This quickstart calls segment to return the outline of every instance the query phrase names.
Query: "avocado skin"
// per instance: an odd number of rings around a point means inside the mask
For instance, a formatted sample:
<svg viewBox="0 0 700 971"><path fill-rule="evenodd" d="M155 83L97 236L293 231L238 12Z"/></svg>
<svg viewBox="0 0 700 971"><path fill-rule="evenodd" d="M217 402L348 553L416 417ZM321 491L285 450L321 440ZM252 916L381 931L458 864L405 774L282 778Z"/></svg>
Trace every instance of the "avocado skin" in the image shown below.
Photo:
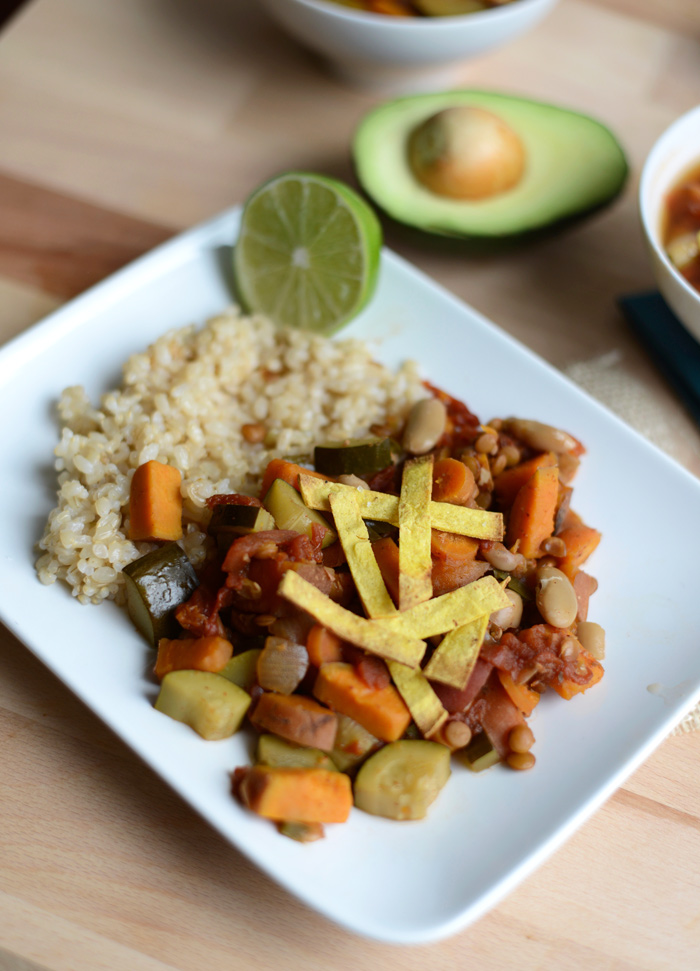
<svg viewBox="0 0 700 971"><path fill-rule="evenodd" d="M477 256L495 254L548 236L554 231L566 230L608 207L623 191L630 171L625 152L613 133L597 120L572 110L510 95L473 89L414 95L388 101L364 115L355 133L351 150L357 183L389 222L389 231L400 229L405 239L420 244L430 243L437 249ZM561 143L563 134L579 133L581 149L585 148L586 166L573 173L567 203L549 204L550 187L546 179L540 180L541 211L530 198L525 214L518 205L523 193L513 190L489 200L466 204L434 195L421 186L410 171L406 157L406 143L413 126L446 107L465 103L479 105L504 118L525 141L529 153L537 153L540 168L556 167L557 148L539 134L528 129L528 114L546 125ZM586 168L598 179L596 186L585 185ZM559 200L567 187L562 177L556 179ZM489 212L500 208L497 219L490 221ZM532 184L527 172L521 190ZM504 217L504 204L511 212ZM444 223L449 210L449 226Z"/></svg>

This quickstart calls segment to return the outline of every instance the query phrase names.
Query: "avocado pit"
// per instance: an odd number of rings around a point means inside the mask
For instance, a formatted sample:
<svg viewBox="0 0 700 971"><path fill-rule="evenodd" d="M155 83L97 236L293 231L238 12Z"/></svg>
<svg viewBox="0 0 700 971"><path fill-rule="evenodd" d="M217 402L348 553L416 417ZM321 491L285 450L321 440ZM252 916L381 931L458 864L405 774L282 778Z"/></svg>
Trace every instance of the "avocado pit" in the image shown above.
<svg viewBox="0 0 700 971"><path fill-rule="evenodd" d="M486 199L515 187L523 177L526 161L525 149L519 136L502 120L490 111L471 105L459 105L446 108L432 115L415 128L409 135L407 147L409 165L416 179L434 194L454 199L469 200Z"/></svg>

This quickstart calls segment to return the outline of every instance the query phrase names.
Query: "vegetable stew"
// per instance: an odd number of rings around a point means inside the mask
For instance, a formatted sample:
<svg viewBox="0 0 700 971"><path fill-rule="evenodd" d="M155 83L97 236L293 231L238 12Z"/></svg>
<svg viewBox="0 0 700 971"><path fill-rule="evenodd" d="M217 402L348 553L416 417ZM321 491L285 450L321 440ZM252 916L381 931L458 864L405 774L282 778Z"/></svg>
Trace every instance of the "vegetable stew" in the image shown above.
<svg viewBox="0 0 700 971"><path fill-rule="evenodd" d="M583 568L602 537L571 508L573 484L585 447L569 433L535 421L503 417L483 425L464 403L427 384L425 400L416 404L404 427L360 441L318 443L319 469L278 458L270 461L258 496L220 495L210 497L209 555L194 584L164 544L165 558L150 554L130 567L134 582L128 609L159 650L154 673L162 685L156 708L210 739L227 737L245 724L259 735L254 765L234 768L232 792L246 808L274 822L284 835L306 842L322 837L324 824L345 821L352 806L397 820L423 818L453 771L480 771L496 765L519 771L535 766L535 736L528 722L545 691L570 701L603 677L604 630L589 619L589 601L598 584ZM135 502L143 503L143 481L165 482L168 477L153 467L137 479ZM162 603L168 603L168 624L164 624Z"/></svg>

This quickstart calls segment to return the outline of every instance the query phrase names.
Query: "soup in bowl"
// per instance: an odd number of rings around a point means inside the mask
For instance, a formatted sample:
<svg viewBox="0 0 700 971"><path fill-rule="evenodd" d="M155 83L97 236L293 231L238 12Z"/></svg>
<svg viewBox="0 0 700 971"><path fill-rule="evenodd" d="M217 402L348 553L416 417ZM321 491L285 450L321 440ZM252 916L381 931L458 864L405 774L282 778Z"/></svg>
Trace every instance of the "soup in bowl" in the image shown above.
<svg viewBox="0 0 700 971"><path fill-rule="evenodd" d="M666 302L689 331L700 341L700 260L697 232L700 228L700 105L677 119L657 140L647 158L641 176L639 195L640 215L657 285Z"/></svg>

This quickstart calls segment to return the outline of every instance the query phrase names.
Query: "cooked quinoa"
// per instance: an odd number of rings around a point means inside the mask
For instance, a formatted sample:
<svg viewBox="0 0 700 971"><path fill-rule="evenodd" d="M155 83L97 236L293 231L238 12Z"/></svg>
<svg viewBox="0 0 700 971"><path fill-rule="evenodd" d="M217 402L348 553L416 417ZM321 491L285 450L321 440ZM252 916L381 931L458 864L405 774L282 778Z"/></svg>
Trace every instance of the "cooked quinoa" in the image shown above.
<svg viewBox="0 0 700 971"><path fill-rule="evenodd" d="M272 457L293 456L297 462L309 457L316 442L365 435L373 424L403 420L412 403L426 395L414 363L405 363L395 373L374 361L367 346L359 340L334 341L293 330L280 331L262 317L244 317L235 308L208 321L200 330L193 326L165 334L144 352L132 355L124 365L122 386L106 392L94 407L81 386L68 387L57 402L62 434L55 450L59 502L49 516L35 569L45 585L63 578L82 603L122 598L122 568L155 545L129 541L129 490L133 471L151 459L172 465L181 471L184 518L184 548L196 566L205 556L206 498L217 493L255 493L265 466ZM245 440L242 430L244 425L264 426L264 441L255 445Z"/></svg>

